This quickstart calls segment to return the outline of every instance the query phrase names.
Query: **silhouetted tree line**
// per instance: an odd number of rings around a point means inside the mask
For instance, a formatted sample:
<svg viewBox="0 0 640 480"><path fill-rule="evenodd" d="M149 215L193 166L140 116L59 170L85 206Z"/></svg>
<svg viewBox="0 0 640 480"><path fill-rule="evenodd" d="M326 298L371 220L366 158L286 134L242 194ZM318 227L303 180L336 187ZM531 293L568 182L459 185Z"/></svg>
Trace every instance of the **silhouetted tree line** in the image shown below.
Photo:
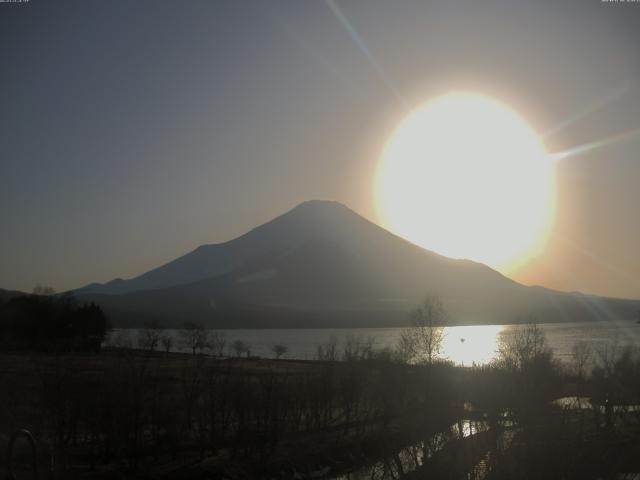
<svg viewBox="0 0 640 480"><path fill-rule="evenodd" d="M98 351L109 327L108 319L100 307L94 303L81 304L70 294L55 295L49 290L40 295L41 287L36 289L34 294L14 297L0 305L0 337L5 348L44 351Z"/></svg>

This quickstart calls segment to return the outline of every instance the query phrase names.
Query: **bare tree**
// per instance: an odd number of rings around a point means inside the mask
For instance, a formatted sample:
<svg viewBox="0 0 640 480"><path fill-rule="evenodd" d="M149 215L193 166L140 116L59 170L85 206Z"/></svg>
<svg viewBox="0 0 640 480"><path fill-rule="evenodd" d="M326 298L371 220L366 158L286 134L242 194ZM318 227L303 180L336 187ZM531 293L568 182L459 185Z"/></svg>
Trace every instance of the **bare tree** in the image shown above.
<svg viewBox="0 0 640 480"><path fill-rule="evenodd" d="M593 367L591 374L591 400L593 404L609 404L609 409L615 401L619 404L632 404L636 402L640 392L637 381L640 376L640 348L629 343L621 343L617 336L611 340L599 343L595 349ZM607 424L611 424L611 414L609 410Z"/></svg>
<svg viewBox="0 0 640 480"><path fill-rule="evenodd" d="M373 358L374 354L374 349L375 337L370 336L365 339L364 338L352 335L348 335L345 340L343 351L343 360L346 361L369 360Z"/></svg>
<svg viewBox="0 0 640 480"><path fill-rule="evenodd" d="M52 287L48 286L44 286L38 283L33 289L33 293L34 295L43 296L48 296L53 295L56 293L54 289Z"/></svg>
<svg viewBox="0 0 640 480"><path fill-rule="evenodd" d="M615 336L612 340L599 342L594 347L594 367L607 377L612 377L614 373L616 364L619 360L620 354L624 351L620 344L620 340L618 336Z"/></svg>
<svg viewBox="0 0 640 480"><path fill-rule="evenodd" d="M530 426L536 424L548 411L549 402L561 393L561 371L551 349L547 344L544 332L538 325L535 317L531 316L524 323L505 333L500 340L498 356L494 364L508 374L509 379L508 386L502 393L518 421Z"/></svg>
<svg viewBox="0 0 640 480"><path fill-rule="evenodd" d="M552 353L546 342L546 338L543 332L538 325L536 318L532 316L525 322L520 321L521 325L518 325L509 336L503 338L500 343L498 350L498 363L503 367L512 371L524 371L529 369L534 365L543 361L545 362L552 357Z"/></svg>
<svg viewBox="0 0 640 480"><path fill-rule="evenodd" d="M160 341L166 353L169 353L173 345L173 337L169 334L165 334L161 337Z"/></svg>
<svg viewBox="0 0 640 480"><path fill-rule="evenodd" d="M276 359L279 359L288 352L288 347L284 345L280 344L277 344L272 347L272 350L274 354Z"/></svg>
<svg viewBox="0 0 640 480"><path fill-rule="evenodd" d="M324 361L329 361L334 362L337 358L337 338L333 335L325 344L321 344L317 346L317 351L316 356L317 360Z"/></svg>
<svg viewBox="0 0 640 480"><path fill-rule="evenodd" d="M394 350L394 356L399 362L404 363L408 363L412 360L415 355L415 349L413 335L410 334L405 330L400 336Z"/></svg>
<svg viewBox="0 0 640 480"><path fill-rule="evenodd" d="M224 349L226 345L227 340L225 334L221 332L212 332L209 336L209 347L211 351L214 356L223 357L224 355Z"/></svg>
<svg viewBox="0 0 640 480"><path fill-rule="evenodd" d="M411 314L411 320L412 326L404 331L401 336L400 345L400 349L404 357L409 361L423 361L430 365L435 361L440 352L444 335L444 326L446 319L446 313L440 298L436 296L427 296L419 306Z"/></svg>
<svg viewBox="0 0 640 480"><path fill-rule="evenodd" d="M362 360L372 360L376 354L374 346L375 346L376 340L374 336L367 336L363 343L362 354Z"/></svg>
<svg viewBox="0 0 640 480"><path fill-rule="evenodd" d="M360 339L353 335L349 333L344 340L342 359L347 362L359 360L361 356L361 344Z"/></svg>
<svg viewBox="0 0 640 480"><path fill-rule="evenodd" d="M593 347L591 343L586 341L580 341L573 345L572 349L573 361L573 365L575 374L580 380L584 380L587 375L587 370L593 356Z"/></svg>
<svg viewBox="0 0 640 480"><path fill-rule="evenodd" d="M143 349L153 351L159 346L162 333L163 329L158 322L154 320L146 323L142 329L138 333L138 346Z"/></svg>
<svg viewBox="0 0 640 480"><path fill-rule="evenodd" d="M183 345L187 348L191 349L193 355L195 355L197 351L201 351L206 347L208 334L204 326L199 323L185 323L180 333Z"/></svg>
<svg viewBox="0 0 640 480"><path fill-rule="evenodd" d="M234 341L231 345L231 347L237 357L241 357L243 353L250 351L248 345L243 341L239 339ZM248 357L248 352L247 354Z"/></svg>

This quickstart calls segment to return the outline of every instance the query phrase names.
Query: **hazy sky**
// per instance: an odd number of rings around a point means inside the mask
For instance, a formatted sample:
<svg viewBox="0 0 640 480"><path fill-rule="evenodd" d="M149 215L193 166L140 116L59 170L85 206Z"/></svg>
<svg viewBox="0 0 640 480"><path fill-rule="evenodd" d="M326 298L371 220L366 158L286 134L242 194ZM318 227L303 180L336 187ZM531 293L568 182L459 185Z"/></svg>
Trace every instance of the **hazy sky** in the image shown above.
<svg viewBox="0 0 640 480"><path fill-rule="evenodd" d="M540 133L574 120L545 141L549 151L558 151L640 128L640 3L603 3L599 0L561 1L404 1L338 0L332 5L319 0L265 1L30 1L26 3L0 3L0 287L30 290L37 281L62 290L95 281L134 276L203 244L228 240L310 198L336 199L376 222L371 181L384 144L405 113L437 95L462 89L488 94L513 107ZM526 283L609 295L640 297L640 134L564 161L559 166L559 212L552 239L544 256L513 277ZM348 32L335 13L339 10L355 30Z"/></svg>

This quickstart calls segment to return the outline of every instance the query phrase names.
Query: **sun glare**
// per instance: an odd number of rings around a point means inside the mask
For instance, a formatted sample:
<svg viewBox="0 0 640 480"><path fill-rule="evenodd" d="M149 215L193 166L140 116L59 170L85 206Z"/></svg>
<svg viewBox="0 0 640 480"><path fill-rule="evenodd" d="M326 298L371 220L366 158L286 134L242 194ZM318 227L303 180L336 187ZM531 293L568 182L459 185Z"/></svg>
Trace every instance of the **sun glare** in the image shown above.
<svg viewBox="0 0 640 480"><path fill-rule="evenodd" d="M442 346L442 355L447 359L457 364L461 364L469 366L474 363L479 364L485 364L490 362L496 358L499 345L499 337L500 333L506 327L499 325L474 325L472 326L453 326L446 328Z"/></svg>
<svg viewBox="0 0 640 480"><path fill-rule="evenodd" d="M504 272L513 271L541 252L548 238L554 218L556 189L554 161L546 152L542 141L518 114L503 104L486 96L470 93L453 93L438 98L412 111L399 125L386 145L376 173L375 186L375 199L379 218L385 227L419 245L450 257L471 259L488 264Z"/></svg>

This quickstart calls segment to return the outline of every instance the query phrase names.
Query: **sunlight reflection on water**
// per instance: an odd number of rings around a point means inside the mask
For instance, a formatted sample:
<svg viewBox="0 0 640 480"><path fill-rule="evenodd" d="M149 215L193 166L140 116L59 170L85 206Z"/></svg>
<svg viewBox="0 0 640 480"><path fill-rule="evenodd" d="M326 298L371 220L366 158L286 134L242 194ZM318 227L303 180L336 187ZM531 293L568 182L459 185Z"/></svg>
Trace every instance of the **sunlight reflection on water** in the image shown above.
<svg viewBox="0 0 640 480"><path fill-rule="evenodd" d="M481 364L487 363L494 359L499 345L499 333L506 327L499 325L484 325L482 326L461 326L447 327L445 330L441 353L442 357L457 364L467 365L471 365L472 363Z"/></svg>

